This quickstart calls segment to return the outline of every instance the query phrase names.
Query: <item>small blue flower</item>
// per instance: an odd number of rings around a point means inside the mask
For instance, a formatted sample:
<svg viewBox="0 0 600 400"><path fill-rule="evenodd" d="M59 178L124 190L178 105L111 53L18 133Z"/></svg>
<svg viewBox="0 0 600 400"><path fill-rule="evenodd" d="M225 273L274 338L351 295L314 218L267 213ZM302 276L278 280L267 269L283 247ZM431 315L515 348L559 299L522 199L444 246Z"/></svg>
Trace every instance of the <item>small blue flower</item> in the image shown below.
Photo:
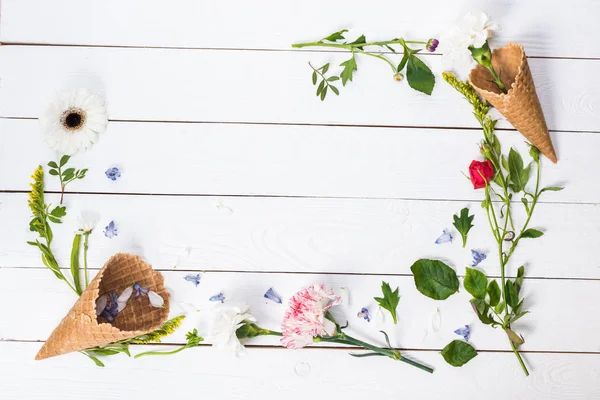
<svg viewBox="0 0 600 400"><path fill-rule="evenodd" d="M194 283L196 287L198 287L200 283L201 278L199 273L196 275L186 275L184 278L184 280Z"/></svg>
<svg viewBox="0 0 600 400"><path fill-rule="evenodd" d="M116 229L114 221L111 221L105 228L104 233L105 237L109 238L110 239L118 235L118 230Z"/></svg>
<svg viewBox="0 0 600 400"><path fill-rule="evenodd" d="M209 298L209 301L214 302L219 302L224 303L225 297L223 294L224 293L219 293L216 295L214 295Z"/></svg>
<svg viewBox="0 0 600 400"><path fill-rule="evenodd" d="M117 167L113 167L106 170L105 173L107 177L108 178L113 181L116 181L117 178L121 177L121 174L118 168Z"/></svg>
<svg viewBox="0 0 600 400"><path fill-rule="evenodd" d="M470 336L470 327L467 325L465 325L464 328L460 328L455 330L454 333L463 337L465 341L468 341Z"/></svg>
<svg viewBox="0 0 600 400"><path fill-rule="evenodd" d="M133 288L133 289L135 292L134 298L135 297L141 296L139 295L145 296L148 294L149 290L148 288L142 288L138 283L134 283Z"/></svg>
<svg viewBox="0 0 600 400"><path fill-rule="evenodd" d="M108 293L109 300L105 308L100 315L104 318L110 323L114 322L114 320L118 314L118 297L117 293L113 292Z"/></svg>
<svg viewBox="0 0 600 400"><path fill-rule="evenodd" d="M453 239L453 238L451 234L445 230L443 230L443 232L441 236L436 239L435 243L438 244L447 243L451 243Z"/></svg>
<svg viewBox="0 0 600 400"><path fill-rule="evenodd" d="M281 298L273 289L274 288L269 288L269 289L264 295L264 297L273 301L278 304L280 304L282 303L282 299Z"/></svg>
<svg viewBox="0 0 600 400"><path fill-rule="evenodd" d="M471 250L473 259L472 266L476 266L488 257L485 255L487 254L481 253L475 250Z"/></svg>
<svg viewBox="0 0 600 400"><path fill-rule="evenodd" d="M370 322L370 318L368 309L366 308L362 308L360 312L357 315L357 317L365 319L368 322Z"/></svg>

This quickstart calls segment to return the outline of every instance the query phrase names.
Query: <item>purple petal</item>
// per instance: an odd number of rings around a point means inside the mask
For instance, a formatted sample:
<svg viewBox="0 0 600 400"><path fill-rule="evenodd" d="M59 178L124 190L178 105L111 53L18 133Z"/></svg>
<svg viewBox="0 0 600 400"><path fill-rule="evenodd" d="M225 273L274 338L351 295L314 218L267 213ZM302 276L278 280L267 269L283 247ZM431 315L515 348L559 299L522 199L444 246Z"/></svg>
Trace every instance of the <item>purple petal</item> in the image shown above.
<svg viewBox="0 0 600 400"><path fill-rule="evenodd" d="M280 304L282 303L282 299L281 298L273 289L274 288L269 288L267 292L264 295L264 297L273 301L278 304Z"/></svg>

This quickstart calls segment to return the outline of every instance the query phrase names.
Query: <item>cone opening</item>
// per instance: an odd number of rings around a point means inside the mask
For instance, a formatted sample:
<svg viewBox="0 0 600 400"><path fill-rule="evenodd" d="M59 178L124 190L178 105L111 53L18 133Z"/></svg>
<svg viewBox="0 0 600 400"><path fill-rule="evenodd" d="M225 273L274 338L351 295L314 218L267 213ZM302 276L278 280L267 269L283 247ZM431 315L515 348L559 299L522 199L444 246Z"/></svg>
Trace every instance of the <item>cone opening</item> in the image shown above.
<svg viewBox="0 0 600 400"><path fill-rule="evenodd" d="M510 43L507 45L493 51L492 61L492 65L500 77L502 81L508 89L508 93L504 94L498 87L494 81L491 72L483 66L479 65L472 70L469 77L473 85L481 89L498 95L505 96L510 95L514 84L521 70L522 63L525 58L524 51L521 45Z"/></svg>

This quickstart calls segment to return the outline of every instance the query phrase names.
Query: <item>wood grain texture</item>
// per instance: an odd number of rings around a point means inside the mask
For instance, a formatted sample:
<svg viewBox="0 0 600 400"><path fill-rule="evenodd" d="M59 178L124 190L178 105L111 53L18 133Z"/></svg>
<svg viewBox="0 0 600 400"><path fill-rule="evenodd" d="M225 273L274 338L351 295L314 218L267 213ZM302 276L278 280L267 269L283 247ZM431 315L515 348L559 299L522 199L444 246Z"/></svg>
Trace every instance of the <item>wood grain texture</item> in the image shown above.
<svg viewBox="0 0 600 400"><path fill-rule="evenodd" d="M53 400L59 397L66 400L80 400L82 395L99 400L142 398L186 398L192 393L200 397L223 398L234 400L261 399L272 397L274 393L285 394L286 399L304 399L315 396L315 391L322 393L345 393L348 399L375 398L394 398L401 392L403 397L418 400L425 400L452 397L472 400L484 398L491 400L512 399L574 400L599 398L600 357L594 355L552 354L529 354L525 356L532 367L532 374L528 379L519 374L517 361L511 353L481 353L470 363L458 369L439 362L442 358L435 352L408 352L407 356L417 358L424 363L438 364L435 374L430 375L416 369L377 358L356 359L348 356L345 350L308 349L296 351L278 349L250 349L247 357L241 360L224 356L211 348L203 347L180 353L172 358L148 357L142 360L125 359L109 360L105 369L98 369L85 356L74 354L38 362L32 360L40 344L0 342L0 369L7 372L0 374L0 384L6 397L12 400Z"/></svg>
<svg viewBox="0 0 600 400"><path fill-rule="evenodd" d="M85 180L72 183L69 190L89 192L297 196L481 200L484 192L474 190L463 174L472 160L481 158L477 144L483 137L479 130L414 129L218 124L134 123L112 122L91 151L74 156L71 162L74 166L91 169ZM600 203L600 187L594 174L581 174L596 169L596 149L600 148L600 135L583 133L565 132L554 134L554 141L560 155L559 166L543 160L542 185L566 185L566 190L541 196L542 202ZM29 190L29 177L36 166L57 158L55 152L43 145L43 135L37 121L0 119L0 190ZM498 132L504 148L515 147L529 160L528 150L523 137L515 132ZM116 182L107 179L104 173L111 166L119 166L123 176ZM56 179L48 177L48 190L56 190L58 186ZM26 148L26 152L14 151Z"/></svg>
<svg viewBox="0 0 600 400"><path fill-rule="evenodd" d="M53 248L61 265L68 266L73 233L77 228L75 219L80 212L90 214L99 221L90 238L89 262L97 269L113 254L120 251L143 254L159 269L180 268L194 270L271 271L394 274L410 274L410 267L417 259L425 257L441 257L456 267L472 264L471 248L488 253L489 258L480 265L490 274L499 275L495 244L483 211L477 203L385 200L190 197L67 195L65 202L71 213L62 225L53 225L54 235ZM594 248L599 229L600 211L597 206L540 204L532 221L533 225L547 232L542 238L522 241L511 262L514 274L518 266L525 263L529 277L582 278L600 278L600 257L589 250ZM0 221L11 221L12 229L0 230L0 267L42 266L38 250L25 242L36 237L28 230L29 213L26 194L1 194L0 199ZM466 249L461 247L460 236L452 226L452 215L468 205L476 216ZM449 229L456 239L452 244L434 245L443 228ZM102 232L111 220L115 221L119 236L110 240ZM58 195L48 196L47 202L58 203ZM522 220L523 213L518 206L515 220Z"/></svg>
<svg viewBox="0 0 600 400"><path fill-rule="evenodd" d="M319 65L329 62L337 64L348 58L348 54L332 53L199 50L11 46L1 46L0 56L4 61L0 66L0 117L37 117L54 91L72 87L88 87L104 93L110 118L116 120L288 123L444 127L478 127L469 105L439 77L442 71L440 57L430 56L425 58L438 78L438 83L432 96L417 93L404 82L394 82L390 68L376 59L360 59L354 82L343 88L340 96L322 102L315 97L315 88L311 86L309 60ZM549 129L571 131L597 131L600 124L600 114L596 113L600 91L599 60L545 59L532 59L530 65ZM510 127L503 120L498 127ZM565 79L564 71L569 71L569 79Z"/></svg>
<svg viewBox="0 0 600 400"><path fill-rule="evenodd" d="M222 291L227 302L244 301L251 305L251 313L257 317L260 326L279 331L288 299L302 288L317 283L324 283L339 294L346 293L347 303L334 309L333 313L340 322L348 321L347 334L384 346L384 339L379 330L386 330L393 345L401 348L440 350L451 341L458 338L452 331L469 324L472 329L471 341L478 350L510 351L507 337L501 329L493 329L479 322L469 302L471 296L461 287L460 292L443 301L429 299L416 290L412 276L356 276L340 275L229 273L208 272L201 274L201 284L197 287L183 278L189 273L173 270L164 272L166 289L171 293L172 316L191 310L201 310L191 313L186 325L177 334L167 339L170 343L185 343L184 333L196 327L210 344L210 312L214 305L208 298ZM587 300L600 290L600 280L569 281L542 279L526 279L523 286L524 308L531 312L513 325L514 330L524 335L527 342L520 348L524 351L591 352L600 354L600 341L596 333L600 328L600 318L584 318L595 313L595 304ZM43 269L0 269L0 289L12 302L28 307L30 317L17 324L6 323L18 319L23 309L9 308L4 312L8 318L0 323L0 339L9 340L44 341L77 299L64 282L57 280L50 271ZM401 298L398 308L398 324L394 325L389 313L379 311L373 297L381 293L381 280L388 281L393 288L399 287ZM262 295L271 287L283 297L284 304L276 304ZM249 344L279 345L279 337L264 337ZM362 307L368 307L372 316L370 324L356 316ZM434 328L433 318L439 309L440 328ZM38 303L36 299L38 293L43 293L45 301ZM26 286L13 284L18 281L27 282ZM141 299L134 299L130 301L148 301ZM435 365L443 364L441 358Z"/></svg>
<svg viewBox="0 0 600 400"><path fill-rule="evenodd" d="M600 6L596 1L580 0L570 1L567 13L563 2L556 0L514 0L492 1L459 0L449 1L426 0L415 3L376 1L366 4L358 0L347 0L342 7L336 2L324 2L317 0L306 0L299 6L297 2L260 0L249 2L243 0L200 2L189 0L170 0L167 8L160 0L130 0L125 4L118 0L108 0L98 3L73 0L3 0L0 42L54 43L86 45L143 46L257 49L289 49L292 42L316 40L342 28L352 29L351 35L366 34L368 38L379 40L393 38L402 35L413 40L425 40L436 37L451 26L467 12L485 11L500 23L502 30L496 34L496 42L503 43L516 39L523 44L530 55L549 57L600 57L600 45L594 40L587 40L596 34L596 18L600 11Z"/></svg>

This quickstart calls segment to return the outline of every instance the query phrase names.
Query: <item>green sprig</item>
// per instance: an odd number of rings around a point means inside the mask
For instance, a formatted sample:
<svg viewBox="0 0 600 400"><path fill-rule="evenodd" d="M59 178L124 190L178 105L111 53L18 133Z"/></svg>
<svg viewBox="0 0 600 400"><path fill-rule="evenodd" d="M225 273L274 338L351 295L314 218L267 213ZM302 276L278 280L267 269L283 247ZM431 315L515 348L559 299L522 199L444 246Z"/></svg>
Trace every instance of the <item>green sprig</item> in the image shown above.
<svg viewBox="0 0 600 400"><path fill-rule="evenodd" d="M454 215L453 218L454 222L453 223L454 226L461 235L462 238L463 248L466 247L467 237L468 233L473 226L472 223L475 215L469 215L469 209L465 207L460 212L460 214Z"/></svg>
<svg viewBox="0 0 600 400"><path fill-rule="evenodd" d="M397 314L396 310L400 299L398 286L393 292L388 282L382 282L381 289L382 289L383 297L374 297L374 298L380 306L390 312L392 316L394 324L397 324Z"/></svg>
<svg viewBox="0 0 600 400"><path fill-rule="evenodd" d="M50 167L49 174L55 176L59 177L61 189L61 193L60 204L62 204L65 190L67 184L75 180L84 178L88 170L89 169L85 169L77 170L74 168L68 168L63 171L63 167L67 164L70 159L70 155L63 155L60 159L58 163L54 161L50 161L47 165Z"/></svg>

